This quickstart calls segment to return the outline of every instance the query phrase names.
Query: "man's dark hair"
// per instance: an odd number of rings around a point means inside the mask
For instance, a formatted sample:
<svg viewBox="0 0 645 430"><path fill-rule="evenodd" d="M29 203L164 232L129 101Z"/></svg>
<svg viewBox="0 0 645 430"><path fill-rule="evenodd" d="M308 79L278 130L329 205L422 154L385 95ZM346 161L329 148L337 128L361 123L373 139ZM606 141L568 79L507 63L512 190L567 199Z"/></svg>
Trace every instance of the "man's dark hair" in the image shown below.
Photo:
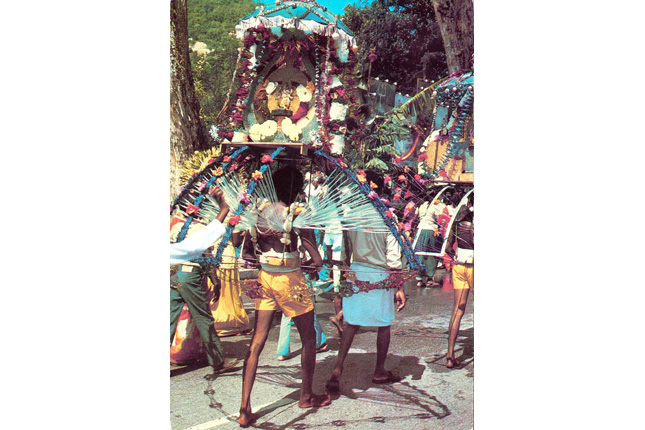
<svg viewBox="0 0 645 430"><path fill-rule="evenodd" d="M302 191L304 184L304 178L301 172L296 168L292 166L287 166L278 170L274 173L272 175L274 186L278 200L288 205L289 205L295 201L298 195Z"/></svg>

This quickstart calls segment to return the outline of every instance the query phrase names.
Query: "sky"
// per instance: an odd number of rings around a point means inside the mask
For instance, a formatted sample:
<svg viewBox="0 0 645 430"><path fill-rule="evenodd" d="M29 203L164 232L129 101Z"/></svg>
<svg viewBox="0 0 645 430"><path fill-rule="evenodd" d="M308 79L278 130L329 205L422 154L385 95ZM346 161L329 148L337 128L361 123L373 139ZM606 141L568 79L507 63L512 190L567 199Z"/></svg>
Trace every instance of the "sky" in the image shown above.
<svg viewBox="0 0 645 430"><path fill-rule="evenodd" d="M322 6L326 6L330 11L338 15L342 15L344 13L343 8L348 4L355 4L359 3L359 0L316 0L318 4ZM262 3L269 4L274 4L276 0L258 0Z"/></svg>

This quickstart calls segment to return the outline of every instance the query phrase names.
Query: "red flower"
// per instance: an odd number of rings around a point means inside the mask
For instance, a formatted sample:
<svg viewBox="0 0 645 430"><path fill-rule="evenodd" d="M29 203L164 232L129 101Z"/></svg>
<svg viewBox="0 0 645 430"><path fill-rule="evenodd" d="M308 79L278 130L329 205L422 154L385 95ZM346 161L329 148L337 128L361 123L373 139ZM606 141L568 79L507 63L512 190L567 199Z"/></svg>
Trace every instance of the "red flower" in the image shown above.
<svg viewBox="0 0 645 430"><path fill-rule="evenodd" d="M229 156L224 156L223 158L223 162L227 163L231 161L233 159Z"/></svg>
<svg viewBox="0 0 645 430"><path fill-rule="evenodd" d="M419 155L418 160L420 162L422 162L428 159L428 155L424 153L424 154Z"/></svg>
<svg viewBox="0 0 645 430"><path fill-rule="evenodd" d="M234 226L238 224L241 219L241 217L239 216L233 216L228 220L229 225Z"/></svg>
<svg viewBox="0 0 645 430"><path fill-rule="evenodd" d="M369 59L370 63L374 62L377 58L377 55L373 53L370 53L368 56L368 61Z"/></svg>
<svg viewBox="0 0 645 430"><path fill-rule="evenodd" d="M420 181L421 179L421 178L417 173L416 175L415 173L414 178L416 181Z"/></svg>
<svg viewBox="0 0 645 430"><path fill-rule="evenodd" d="M407 199L408 199L413 196L413 192L412 194L409 190L407 190L404 198Z"/></svg>
<svg viewBox="0 0 645 430"><path fill-rule="evenodd" d="M384 179L384 184L388 184L391 180L391 177L389 176L385 176Z"/></svg>
<svg viewBox="0 0 645 430"><path fill-rule="evenodd" d="M273 162L273 158L268 154L264 154L261 159L261 162L264 164Z"/></svg>
<svg viewBox="0 0 645 430"><path fill-rule="evenodd" d="M198 213L200 208L192 204L189 204L186 211L189 215L193 215Z"/></svg>

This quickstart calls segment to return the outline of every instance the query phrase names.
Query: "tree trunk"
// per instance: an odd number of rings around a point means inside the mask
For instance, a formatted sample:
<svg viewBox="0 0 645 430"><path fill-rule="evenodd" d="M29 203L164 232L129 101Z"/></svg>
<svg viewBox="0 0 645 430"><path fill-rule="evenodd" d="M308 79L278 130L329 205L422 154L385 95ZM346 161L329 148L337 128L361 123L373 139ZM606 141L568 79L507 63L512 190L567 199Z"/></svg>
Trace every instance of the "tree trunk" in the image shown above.
<svg viewBox="0 0 645 430"><path fill-rule="evenodd" d="M197 150L204 150L209 148L209 139L204 125L199 115L200 110L199 103L195 94L189 54L187 14L187 0L171 0L171 23L170 46L171 68L170 105L170 197L171 202L179 191L179 172L181 164Z"/></svg>
<svg viewBox="0 0 645 430"><path fill-rule="evenodd" d="M437 20L441 33L444 45L449 73L453 73L458 70L465 69L473 69L472 61L474 52L473 7L473 0L432 0Z"/></svg>

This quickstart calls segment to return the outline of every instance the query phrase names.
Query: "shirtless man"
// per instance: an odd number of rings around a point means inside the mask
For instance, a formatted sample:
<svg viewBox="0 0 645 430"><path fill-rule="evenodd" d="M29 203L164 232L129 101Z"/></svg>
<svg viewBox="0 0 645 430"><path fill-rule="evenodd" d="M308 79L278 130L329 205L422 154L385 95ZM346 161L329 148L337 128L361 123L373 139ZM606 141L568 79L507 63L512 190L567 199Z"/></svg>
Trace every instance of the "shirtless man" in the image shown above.
<svg viewBox="0 0 645 430"><path fill-rule="evenodd" d="M454 264L452 268L452 280L454 292L454 304L449 327L447 360L446 367L451 368L459 368L462 364L455 359L454 350L461 320L464 314L470 290L474 288L474 195L470 193L467 205L462 206L456 215L451 230L448 234L448 239L446 251L454 260ZM454 243L457 245L455 250Z"/></svg>
<svg viewBox="0 0 645 430"><path fill-rule="evenodd" d="M296 199L303 186L303 175L294 167L284 167L273 174L274 186L279 202L268 206L261 211L256 227L257 231L257 243L261 252L259 259L261 267L257 278L261 285L260 292L264 297L256 300L255 329L244 363L242 395L238 421L241 427L247 427L257 420L257 414L252 413L250 397L258 366L259 356L265 344L276 310L281 309L284 315L293 318L299 333L302 345L301 365L302 369L302 384L298 405L302 408L319 407L331 404L330 394L317 395L313 393L312 387L316 356L316 339L314 325L314 306L300 264L298 245L298 235L287 227L280 230L273 228L277 225L288 225L290 213L294 211L290 206ZM301 230L299 235L302 244L312 258L307 264L318 268L322 266L322 260L316 246L313 231Z"/></svg>

